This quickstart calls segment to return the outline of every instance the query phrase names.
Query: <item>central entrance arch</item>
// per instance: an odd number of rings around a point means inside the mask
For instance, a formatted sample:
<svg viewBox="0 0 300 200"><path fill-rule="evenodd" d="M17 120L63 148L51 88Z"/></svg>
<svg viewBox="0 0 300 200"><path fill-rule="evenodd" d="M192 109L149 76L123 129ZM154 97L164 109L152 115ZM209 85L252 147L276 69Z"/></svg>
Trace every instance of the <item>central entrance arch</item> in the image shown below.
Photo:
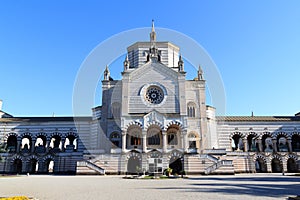
<svg viewBox="0 0 300 200"><path fill-rule="evenodd" d="M130 174L138 174L142 172L142 161L140 153L134 151L130 153L129 156L127 164L127 173Z"/></svg>

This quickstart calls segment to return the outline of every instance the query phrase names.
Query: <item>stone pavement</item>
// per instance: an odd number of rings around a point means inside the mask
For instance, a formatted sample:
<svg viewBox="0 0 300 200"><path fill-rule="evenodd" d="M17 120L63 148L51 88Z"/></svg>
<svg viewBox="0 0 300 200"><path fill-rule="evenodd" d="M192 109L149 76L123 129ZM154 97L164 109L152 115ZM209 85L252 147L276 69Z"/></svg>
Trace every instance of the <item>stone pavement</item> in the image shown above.
<svg viewBox="0 0 300 200"><path fill-rule="evenodd" d="M96 199L115 199L130 200L171 199L183 200L194 199L223 199L221 200L234 199L250 200L257 199L285 199L289 196L293 196L300 195L300 177L290 176L283 176L280 174L237 174L239 175L221 176L189 176L189 179L175 179L153 180L122 179L122 176L47 176L37 175L33 176L5 177L0 177L0 197L16 195L26 195L30 197L34 197L41 200L48 199L62 199L66 200L71 199L87 199L91 200Z"/></svg>

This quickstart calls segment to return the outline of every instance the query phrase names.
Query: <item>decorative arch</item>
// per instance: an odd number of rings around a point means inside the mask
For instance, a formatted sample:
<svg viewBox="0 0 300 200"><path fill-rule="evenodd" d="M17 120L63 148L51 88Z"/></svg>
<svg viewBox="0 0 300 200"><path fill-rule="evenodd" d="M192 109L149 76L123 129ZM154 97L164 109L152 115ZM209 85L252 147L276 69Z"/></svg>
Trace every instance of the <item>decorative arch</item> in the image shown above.
<svg viewBox="0 0 300 200"><path fill-rule="evenodd" d="M8 138L11 136L16 136L14 137L18 138L18 134L14 132L9 132L11 133L5 134L4 138L3 138L5 143L6 143Z"/></svg>
<svg viewBox="0 0 300 200"><path fill-rule="evenodd" d="M181 122L176 120L174 120L170 121L165 127L165 130L169 129L170 127L175 126L179 127L179 130L183 130L184 128Z"/></svg>
<svg viewBox="0 0 300 200"><path fill-rule="evenodd" d="M158 129L164 130L164 127L160 122L156 121L152 121L146 125L145 128L146 129L148 129L154 126L156 126L160 128Z"/></svg>
<svg viewBox="0 0 300 200"><path fill-rule="evenodd" d="M23 158L24 159L25 158L20 155L17 155L13 157L11 161L12 164L16 159L22 160L20 161L24 162Z"/></svg>
<svg viewBox="0 0 300 200"><path fill-rule="evenodd" d="M136 126L142 129L143 129L143 125L139 122L137 121L133 121L129 123L125 126L125 127L124 131L128 131L129 128Z"/></svg>

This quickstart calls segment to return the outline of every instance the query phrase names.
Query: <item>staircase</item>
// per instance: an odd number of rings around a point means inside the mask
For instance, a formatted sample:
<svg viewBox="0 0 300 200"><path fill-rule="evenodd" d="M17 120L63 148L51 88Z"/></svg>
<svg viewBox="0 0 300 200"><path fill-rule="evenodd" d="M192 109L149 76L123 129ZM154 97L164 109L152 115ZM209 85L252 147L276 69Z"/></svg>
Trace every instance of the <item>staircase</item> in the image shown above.
<svg viewBox="0 0 300 200"><path fill-rule="evenodd" d="M233 160L220 160L217 158L211 155L207 154L202 154L200 155L190 155L185 158L185 170L190 174L199 174L199 173L208 175L209 174L234 174Z"/></svg>
<svg viewBox="0 0 300 200"><path fill-rule="evenodd" d="M209 174L234 174L234 169L232 160L221 160L208 167L204 170L204 174L208 175Z"/></svg>
<svg viewBox="0 0 300 200"><path fill-rule="evenodd" d="M78 161L77 164L76 174L86 174L84 175L91 174L96 174L105 175L105 169L104 169L89 161Z"/></svg>

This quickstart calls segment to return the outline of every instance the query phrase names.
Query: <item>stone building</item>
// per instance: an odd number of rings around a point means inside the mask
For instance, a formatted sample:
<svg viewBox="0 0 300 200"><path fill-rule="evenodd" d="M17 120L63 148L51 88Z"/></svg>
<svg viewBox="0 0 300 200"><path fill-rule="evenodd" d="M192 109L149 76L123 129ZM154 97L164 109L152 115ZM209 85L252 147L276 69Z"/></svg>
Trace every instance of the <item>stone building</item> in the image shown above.
<svg viewBox="0 0 300 200"><path fill-rule="evenodd" d="M156 34L153 23L149 42L137 42L127 48L127 55L123 65L121 80L114 80L110 75L109 67L105 69L102 84L102 105L92 108L93 116L76 118L76 124L72 117L14 117L2 111L0 121L0 133L2 148L0 167L0 173L63 173L94 174L161 173L169 167L173 169L173 173L180 174L184 171L188 173L201 173L205 174L220 173L229 174L247 172L294 172L299 171L300 140L300 114L290 117L226 116L215 116L215 108L206 105L204 76L200 66L194 80L186 80L186 73L179 47L169 42L156 42Z"/></svg>

